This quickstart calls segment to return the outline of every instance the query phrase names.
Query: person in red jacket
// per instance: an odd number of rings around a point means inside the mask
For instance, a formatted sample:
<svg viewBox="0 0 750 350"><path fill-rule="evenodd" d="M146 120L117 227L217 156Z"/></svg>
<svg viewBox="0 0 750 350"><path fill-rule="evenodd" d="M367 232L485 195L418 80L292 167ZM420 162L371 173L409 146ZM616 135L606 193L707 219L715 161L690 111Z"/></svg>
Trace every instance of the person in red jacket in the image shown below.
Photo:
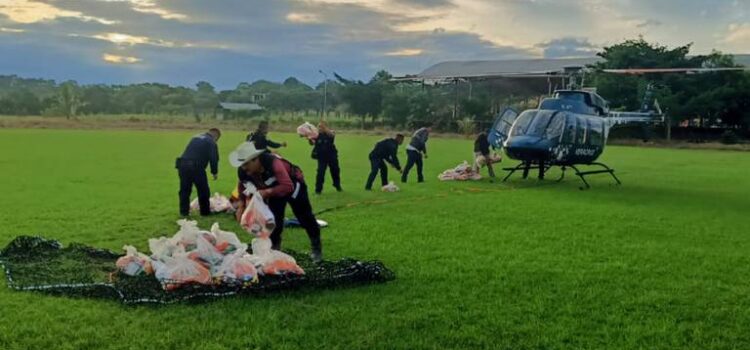
<svg viewBox="0 0 750 350"><path fill-rule="evenodd" d="M277 224L270 236L272 244L272 249L281 250L281 245L285 210L288 203L300 224L306 231L311 242L311 258L316 262L320 262L322 258L322 244L320 234L320 227L315 216L309 199L307 187L301 169L293 164L277 155L265 152L265 149L259 149L251 142L245 142L230 154L230 163L238 169L240 205L237 211L238 220L245 209L246 197L244 193L246 188L251 185L257 189L257 193L267 202Z"/></svg>

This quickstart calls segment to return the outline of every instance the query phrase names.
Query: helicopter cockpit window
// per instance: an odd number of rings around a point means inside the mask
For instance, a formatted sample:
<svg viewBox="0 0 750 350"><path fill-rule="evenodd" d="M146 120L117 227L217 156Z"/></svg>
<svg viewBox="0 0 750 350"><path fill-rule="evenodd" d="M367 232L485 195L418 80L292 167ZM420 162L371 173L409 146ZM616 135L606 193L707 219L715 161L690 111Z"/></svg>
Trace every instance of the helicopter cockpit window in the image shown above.
<svg viewBox="0 0 750 350"><path fill-rule="evenodd" d="M576 132L577 126L577 120L576 116L568 113L565 117L565 122L563 134L561 141L562 143L571 144L575 143Z"/></svg>
<svg viewBox="0 0 750 350"><path fill-rule="evenodd" d="M563 133L566 115L566 112L559 112L554 114L549 122L547 127L545 130L545 138L550 140L555 139L559 139Z"/></svg>
<svg viewBox="0 0 750 350"><path fill-rule="evenodd" d="M577 117L577 124L578 126L576 130L576 139L575 143L581 145L585 144L586 143L587 123L586 118L581 117Z"/></svg>
<svg viewBox="0 0 750 350"><path fill-rule="evenodd" d="M530 110L522 113L518 118L514 124L510 136L514 136L525 135L527 134L527 130L532 122L535 118L537 114L537 110Z"/></svg>
<svg viewBox="0 0 750 350"><path fill-rule="evenodd" d="M603 122L598 119L589 119L589 127L587 144L594 146L599 146L603 145L604 141L603 134Z"/></svg>
<svg viewBox="0 0 750 350"><path fill-rule="evenodd" d="M569 100L577 101L586 103L587 102L586 97L583 93L575 92L558 92L555 97L562 99Z"/></svg>

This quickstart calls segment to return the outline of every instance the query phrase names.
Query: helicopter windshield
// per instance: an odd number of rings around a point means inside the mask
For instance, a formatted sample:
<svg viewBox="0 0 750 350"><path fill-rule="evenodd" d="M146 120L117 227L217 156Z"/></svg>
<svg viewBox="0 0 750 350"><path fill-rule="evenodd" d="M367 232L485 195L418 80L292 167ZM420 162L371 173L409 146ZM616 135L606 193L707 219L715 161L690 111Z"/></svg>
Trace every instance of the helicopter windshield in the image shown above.
<svg viewBox="0 0 750 350"><path fill-rule="evenodd" d="M527 111L521 114L515 124L511 136L517 136L521 135L542 137L546 139L553 139L558 138L562 135L565 117L565 114L552 110L536 110L534 111Z"/></svg>
<svg viewBox="0 0 750 350"><path fill-rule="evenodd" d="M521 114L513 125L510 136L518 136L527 134L527 130L530 125L536 116L538 111L536 110L528 110L521 113Z"/></svg>

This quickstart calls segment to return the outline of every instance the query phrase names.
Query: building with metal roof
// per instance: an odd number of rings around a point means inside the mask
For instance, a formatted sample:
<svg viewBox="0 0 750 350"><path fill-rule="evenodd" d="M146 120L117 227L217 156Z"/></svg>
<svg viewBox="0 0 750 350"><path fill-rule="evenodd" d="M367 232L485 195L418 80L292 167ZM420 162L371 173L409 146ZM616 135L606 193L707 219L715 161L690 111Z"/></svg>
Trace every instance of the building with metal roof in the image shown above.
<svg viewBox="0 0 750 350"><path fill-rule="evenodd" d="M261 111L265 108L255 103L239 103L223 102L219 102L219 105L216 107L217 111L217 119L222 120L229 116L240 115L250 115Z"/></svg>

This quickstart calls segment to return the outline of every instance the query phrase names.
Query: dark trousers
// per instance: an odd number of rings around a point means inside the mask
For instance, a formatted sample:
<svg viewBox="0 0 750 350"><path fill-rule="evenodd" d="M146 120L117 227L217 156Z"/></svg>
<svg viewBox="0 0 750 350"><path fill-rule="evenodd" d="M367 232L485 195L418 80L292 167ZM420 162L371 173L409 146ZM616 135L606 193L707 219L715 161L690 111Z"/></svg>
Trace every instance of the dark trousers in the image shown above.
<svg viewBox="0 0 750 350"><path fill-rule="evenodd" d="M179 200L179 206L180 214L185 216L189 214L190 204L190 199L192 192L192 187L195 186L197 191L200 210L201 215L210 215L210 190L207 176L205 170L199 168L189 161L182 161L178 168L178 173L180 181Z"/></svg>
<svg viewBox="0 0 750 350"><path fill-rule="evenodd" d="M331 177L333 182L333 186L338 189L342 188L341 187L340 180L340 171L338 159L336 155L332 155L334 156L319 157L317 161L318 161L317 173L316 179L315 190L318 194L322 191L325 178L326 168L330 168Z"/></svg>
<svg viewBox="0 0 750 350"><path fill-rule="evenodd" d="M320 250L322 246L320 234L320 228L312 209L308 194L307 185L303 182L295 183L295 191L291 194L285 197L271 197L268 201L268 205L274 216L276 226L270 236L272 243L272 249L281 250L282 234L284 228L285 210L288 203L301 226L305 229L310 240L311 244L313 250Z"/></svg>
<svg viewBox="0 0 750 350"><path fill-rule="evenodd" d="M379 171L383 187L388 184L388 170L385 162L382 158L370 157L371 167L371 171L368 177L367 182L365 188L367 190L371 190L374 181Z"/></svg>
<svg viewBox="0 0 750 350"><path fill-rule="evenodd" d="M407 162L402 174L401 181L406 183L408 176L408 174L412 167L416 164L417 168L418 182L424 182L423 171L423 162L422 155L419 151L407 150Z"/></svg>

